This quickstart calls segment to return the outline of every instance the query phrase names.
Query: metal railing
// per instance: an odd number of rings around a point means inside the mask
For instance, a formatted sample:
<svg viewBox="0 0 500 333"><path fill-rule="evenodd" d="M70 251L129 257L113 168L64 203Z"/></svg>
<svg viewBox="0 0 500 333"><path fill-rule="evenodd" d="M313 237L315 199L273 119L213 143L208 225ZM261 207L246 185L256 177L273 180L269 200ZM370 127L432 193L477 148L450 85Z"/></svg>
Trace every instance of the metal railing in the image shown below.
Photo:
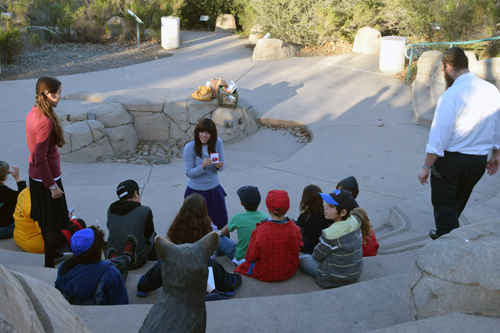
<svg viewBox="0 0 500 333"><path fill-rule="evenodd" d="M410 44L406 46L405 51L405 57L410 60L409 61L408 71L407 78L407 83L409 83L410 74L411 70L411 66L413 57L413 53L414 47L418 46L437 45L448 45L451 47L450 48L456 45L461 45L477 43L486 41L495 40L500 40L500 36L496 36L498 37L492 37L478 40L463 42L450 42L428 43L424 43ZM411 47L410 56L408 56L407 51Z"/></svg>

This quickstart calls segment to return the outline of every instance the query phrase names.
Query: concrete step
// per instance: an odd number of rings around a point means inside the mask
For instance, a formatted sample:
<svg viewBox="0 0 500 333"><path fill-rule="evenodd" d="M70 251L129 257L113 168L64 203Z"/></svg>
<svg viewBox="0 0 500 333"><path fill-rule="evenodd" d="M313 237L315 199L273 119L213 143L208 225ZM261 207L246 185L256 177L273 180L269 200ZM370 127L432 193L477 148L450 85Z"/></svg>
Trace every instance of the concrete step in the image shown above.
<svg viewBox="0 0 500 333"><path fill-rule="evenodd" d="M435 229L435 225L431 200L431 190L430 186L426 186L418 192L412 197L392 208L389 213L388 221L381 226L375 229L378 241L380 245L379 254L391 254L414 250L418 249L426 245L430 240L428 233L430 229ZM489 176L484 176L476 186L463 213L459 219L460 225L465 225L482 221L499 216L500 196L499 192L500 184L500 177L489 178Z"/></svg>
<svg viewBox="0 0 500 333"><path fill-rule="evenodd" d="M400 274L343 287L302 294L275 296L270 297L236 298L227 301L211 302L206 302L207 314L207 332L238 332L242 331L261 332L293 332L318 331L334 324L336 331L349 332L355 331L360 332L398 325L409 321L406 296L408 285L408 274ZM152 305L136 304L127 306L87 307L77 306L73 307L75 311L89 327L94 332L137 332ZM117 321L110 321L109 318L121 318Z"/></svg>
<svg viewBox="0 0 500 333"><path fill-rule="evenodd" d="M313 278L299 271L297 271L291 278L285 281L266 283L246 276L242 276L243 284L233 299L301 294L325 290L316 284ZM364 267L363 272L358 282L359 283L399 274L409 274L411 266L417 254L417 251L407 251L407 252L391 255L386 255L364 258ZM161 293L161 288L155 291L150 292L147 297L137 297L137 284L140 278L156 262L147 262L144 266L139 269L129 271L129 273L126 283L126 287L128 291L130 304L153 304ZM26 265L6 264L5 266L10 270L33 276L53 286L57 276L57 270L52 268L25 266ZM225 257L219 257L215 259L221 263L227 271L231 272L235 270L235 265Z"/></svg>
<svg viewBox="0 0 500 333"><path fill-rule="evenodd" d="M395 333L426 332L439 332L444 333L467 332L496 333L499 331L500 323L500 318L496 318L477 316L461 313L449 313L449 314L421 320L410 322L376 330L370 331L370 333Z"/></svg>
<svg viewBox="0 0 500 333"><path fill-rule="evenodd" d="M464 225L476 223L494 218L498 218L500 215L500 194L498 194L482 204L467 206L462 213L460 220L461 224Z"/></svg>

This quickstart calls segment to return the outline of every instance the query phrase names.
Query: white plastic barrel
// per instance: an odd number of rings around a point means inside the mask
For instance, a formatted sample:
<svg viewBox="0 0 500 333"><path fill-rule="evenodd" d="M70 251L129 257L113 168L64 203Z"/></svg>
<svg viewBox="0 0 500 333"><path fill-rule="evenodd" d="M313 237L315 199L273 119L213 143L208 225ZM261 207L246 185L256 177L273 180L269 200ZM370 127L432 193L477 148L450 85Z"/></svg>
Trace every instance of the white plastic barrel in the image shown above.
<svg viewBox="0 0 500 333"><path fill-rule="evenodd" d="M405 37L391 36L381 37L380 48L380 53L379 68L382 73L389 74L395 74L400 72L404 70L405 64L405 55L406 39Z"/></svg>
<svg viewBox="0 0 500 333"><path fill-rule="evenodd" d="M161 17L161 44L162 48L167 49L175 49L179 48L180 44L180 18L176 17Z"/></svg>

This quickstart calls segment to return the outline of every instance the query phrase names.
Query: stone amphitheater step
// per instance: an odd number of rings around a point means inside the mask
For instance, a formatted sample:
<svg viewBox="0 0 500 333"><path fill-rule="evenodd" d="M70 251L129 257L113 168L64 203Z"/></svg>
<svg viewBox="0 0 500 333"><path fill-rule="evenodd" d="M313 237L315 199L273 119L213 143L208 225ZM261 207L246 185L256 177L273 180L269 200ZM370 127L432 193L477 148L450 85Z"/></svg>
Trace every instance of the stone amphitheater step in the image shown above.
<svg viewBox="0 0 500 333"><path fill-rule="evenodd" d="M370 331L370 333L396 333L403 332L407 333L416 332L439 332L444 333L467 332L496 333L499 331L500 323L500 318L494 318L477 316L461 313L451 313L444 315L435 317L397 325L381 329Z"/></svg>
<svg viewBox="0 0 500 333"><path fill-rule="evenodd" d="M435 229L435 225L433 215L433 208L431 202L431 190L429 185L418 192L412 197L391 209L386 223L375 229L378 241L380 245L379 255L393 254L411 250L416 250L426 245L431 240L428 235L429 229ZM465 225L482 221L499 216L499 212L500 196L499 192L500 186L500 178L485 175L477 185L463 213L460 217L459 221L461 225Z"/></svg>
<svg viewBox="0 0 500 333"><path fill-rule="evenodd" d="M263 297L308 293L325 290L315 283L314 279L298 270L291 278L285 281L270 283L265 283L258 280L243 276L243 286L233 298L236 299L244 298ZM407 252L391 255L385 255L373 257L365 257L363 273L360 278L359 283L399 274L409 274L411 266L416 256L417 251L407 251ZM138 269L129 271L126 286L129 293L130 304L150 304L154 303L161 293L161 289L152 292L146 297L137 297L137 284L141 275L145 273L150 267L154 265L154 262L147 262L144 266ZM37 278L53 286L57 276L57 270L38 266L30 266L19 264L4 264L10 270L20 272ZM227 271L232 272L235 267L226 257L218 257L217 260L225 267Z"/></svg>
<svg viewBox="0 0 500 333"><path fill-rule="evenodd" d="M406 296L408 285L408 274L399 274L343 287L302 294L234 299L216 302L207 302L207 332L238 332L242 331L261 332L298 332L323 330L329 326L334 325L337 332L360 332L398 325L409 321ZM91 307L73 306L74 310L85 322L93 332L137 332L152 305L136 304L124 306ZM112 321L108 318L121 318ZM268 283L271 288L276 284Z"/></svg>

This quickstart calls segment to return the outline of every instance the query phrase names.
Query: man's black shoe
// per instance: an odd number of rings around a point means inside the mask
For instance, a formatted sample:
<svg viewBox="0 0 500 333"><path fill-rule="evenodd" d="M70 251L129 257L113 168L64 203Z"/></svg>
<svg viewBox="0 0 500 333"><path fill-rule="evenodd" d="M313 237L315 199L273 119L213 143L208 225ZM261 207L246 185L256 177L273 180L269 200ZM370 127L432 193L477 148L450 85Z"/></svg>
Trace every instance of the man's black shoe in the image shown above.
<svg viewBox="0 0 500 333"><path fill-rule="evenodd" d="M436 235L436 230L430 230L429 233L429 235L432 240L435 240L440 237Z"/></svg>

